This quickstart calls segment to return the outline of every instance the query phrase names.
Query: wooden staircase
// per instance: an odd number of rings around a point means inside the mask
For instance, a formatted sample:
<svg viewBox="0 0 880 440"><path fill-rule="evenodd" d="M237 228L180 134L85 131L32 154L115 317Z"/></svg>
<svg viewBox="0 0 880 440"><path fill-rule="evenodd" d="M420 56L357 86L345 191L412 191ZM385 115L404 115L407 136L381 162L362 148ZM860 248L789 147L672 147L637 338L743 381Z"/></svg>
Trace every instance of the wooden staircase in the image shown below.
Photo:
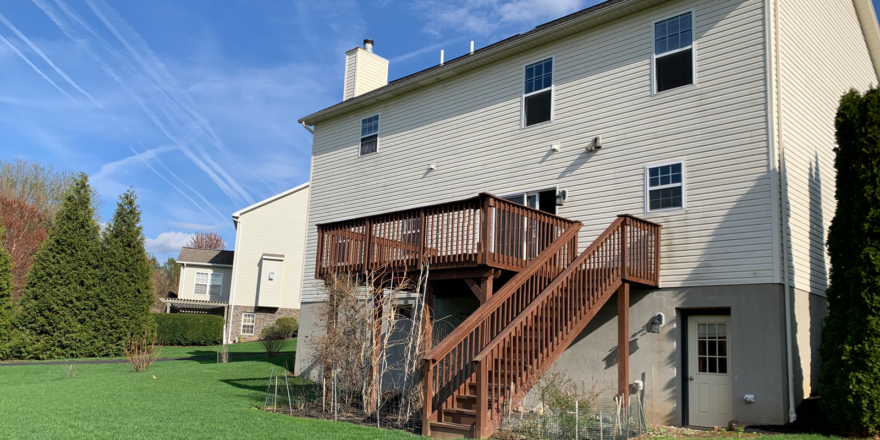
<svg viewBox="0 0 880 440"><path fill-rule="evenodd" d="M425 400L423 408L423 435L439 438L487 438L500 426L502 417L510 406L518 405L538 379L562 354L615 292L621 290L621 313L628 315L628 288L630 283L656 287L659 279L660 226L628 215L618 217L584 252L576 256L579 223L569 227L466 320L423 358L423 381ZM619 376L626 382L627 375L623 373Z"/></svg>

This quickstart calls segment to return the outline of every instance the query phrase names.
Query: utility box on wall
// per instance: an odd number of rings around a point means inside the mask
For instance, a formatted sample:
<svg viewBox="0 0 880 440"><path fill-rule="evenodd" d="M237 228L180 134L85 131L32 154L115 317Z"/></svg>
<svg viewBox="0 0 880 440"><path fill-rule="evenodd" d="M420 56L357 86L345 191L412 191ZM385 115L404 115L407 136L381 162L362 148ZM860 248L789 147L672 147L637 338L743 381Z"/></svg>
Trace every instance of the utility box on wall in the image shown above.
<svg viewBox="0 0 880 440"><path fill-rule="evenodd" d="M263 254L260 263L260 276L258 286L258 307L278 308L280 304L280 297L282 278L282 267L284 256L279 254Z"/></svg>

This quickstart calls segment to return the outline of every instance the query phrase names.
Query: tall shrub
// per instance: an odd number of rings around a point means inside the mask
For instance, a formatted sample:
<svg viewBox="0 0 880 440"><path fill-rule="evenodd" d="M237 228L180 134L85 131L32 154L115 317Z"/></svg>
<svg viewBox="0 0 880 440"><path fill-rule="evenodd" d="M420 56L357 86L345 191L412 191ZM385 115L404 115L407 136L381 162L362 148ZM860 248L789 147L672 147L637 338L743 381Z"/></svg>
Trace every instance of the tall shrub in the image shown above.
<svg viewBox="0 0 880 440"><path fill-rule="evenodd" d="M97 304L93 311L94 317L88 324L89 329L93 332L97 355L116 356L122 355L132 336L143 336L146 331L151 338L153 324L150 312L153 303L152 280L152 264L146 252L141 222L141 213L133 190L129 190L119 197L115 214L103 233L102 241L101 282L93 298Z"/></svg>
<svg viewBox="0 0 880 440"><path fill-rule="evenodd" d="M829 419L845 432L865 436L880 434L880 328L880 90L871 89L864 96L854 90L843 96L836 118L837 142L835 165L837 171L836 186L837 208L828 236L828 248L831 260L830 282L827 294L829 313L822 331L820 384L821 404Z"/></svg>
<svg viewBox="0 0 880 440"><path fill-rule="evenodd" d="M80 173L68 189L50 227L49 236L35 256L33 265L27 276L16 318L17 328L22 331L22 341L17 348L19 357L46 359L51 358L91 356L95 354L85 321L92 316L93 302L91 296L99 282L99 227L95 219L88 177Z"/></svg>
<svg viewBox="0 0 880 440"><path fill-rule="evenodd" d="M8 252L2 247L0 247L0 361L6 357L6 347L11 338L12 327L11 312L12 306L11 302L13 289L14 285L13 280L13 270L12 259ZM0 240L4 234L4 228L0 224Z"/></svg>

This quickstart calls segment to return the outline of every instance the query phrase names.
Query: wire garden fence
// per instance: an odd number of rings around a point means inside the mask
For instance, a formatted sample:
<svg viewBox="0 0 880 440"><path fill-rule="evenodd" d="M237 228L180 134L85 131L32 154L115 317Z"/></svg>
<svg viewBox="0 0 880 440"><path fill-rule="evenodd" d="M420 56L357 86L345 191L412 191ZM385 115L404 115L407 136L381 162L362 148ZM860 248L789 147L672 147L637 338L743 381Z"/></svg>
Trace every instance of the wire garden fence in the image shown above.
<svg viewBox="0 0 880 440"><path fill-rule="evenodd" d="M617 398L597 398L592 402L574 401L573 405L559 406L551 406L543 403L533 410L526 410L521 407L516 410L509 410L502 422L501 426L491 438L507 440L530 440L534 439L549 440L622 440L642 436L648 432L644 409L637 395L633 395L629 405L624 407Z"/></svg>
<svg viewBox="0 0 880 440"><path fill-rule="evenodd" d="M417 434L421 434L420 408L413 408L399 393L385 392L379 402L379 408L365 408L361 396L361 390L347 390L339 386L339 382L333 373L321 383L306 382L292 376L286 370L273 368L268 379L263 410L296 416L343 422L388 429L402 430Z"/></svg>

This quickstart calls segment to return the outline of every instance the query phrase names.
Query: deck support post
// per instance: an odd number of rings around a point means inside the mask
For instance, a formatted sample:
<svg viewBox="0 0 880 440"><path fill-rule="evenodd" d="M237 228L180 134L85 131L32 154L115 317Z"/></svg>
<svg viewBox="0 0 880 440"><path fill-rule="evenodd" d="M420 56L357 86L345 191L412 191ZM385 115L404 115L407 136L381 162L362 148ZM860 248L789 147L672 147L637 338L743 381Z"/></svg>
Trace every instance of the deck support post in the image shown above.
<svg viewBox="0 0 880 440"><path fill-rule="evenodd" d="M618 396L622 399L622 405L628 408L629 390L629 287L629 283L623 283L618 290L618 392Z"/></svg>
<svg viewBox="0 0 880 440"><path fill-rule="evenodd" d="M494 279L496 275L494 270L490 270L487 276L475 279L467 278L462 279L468 286L480 302L480 305L485 304L492 296L494 289Z"/></svg>

